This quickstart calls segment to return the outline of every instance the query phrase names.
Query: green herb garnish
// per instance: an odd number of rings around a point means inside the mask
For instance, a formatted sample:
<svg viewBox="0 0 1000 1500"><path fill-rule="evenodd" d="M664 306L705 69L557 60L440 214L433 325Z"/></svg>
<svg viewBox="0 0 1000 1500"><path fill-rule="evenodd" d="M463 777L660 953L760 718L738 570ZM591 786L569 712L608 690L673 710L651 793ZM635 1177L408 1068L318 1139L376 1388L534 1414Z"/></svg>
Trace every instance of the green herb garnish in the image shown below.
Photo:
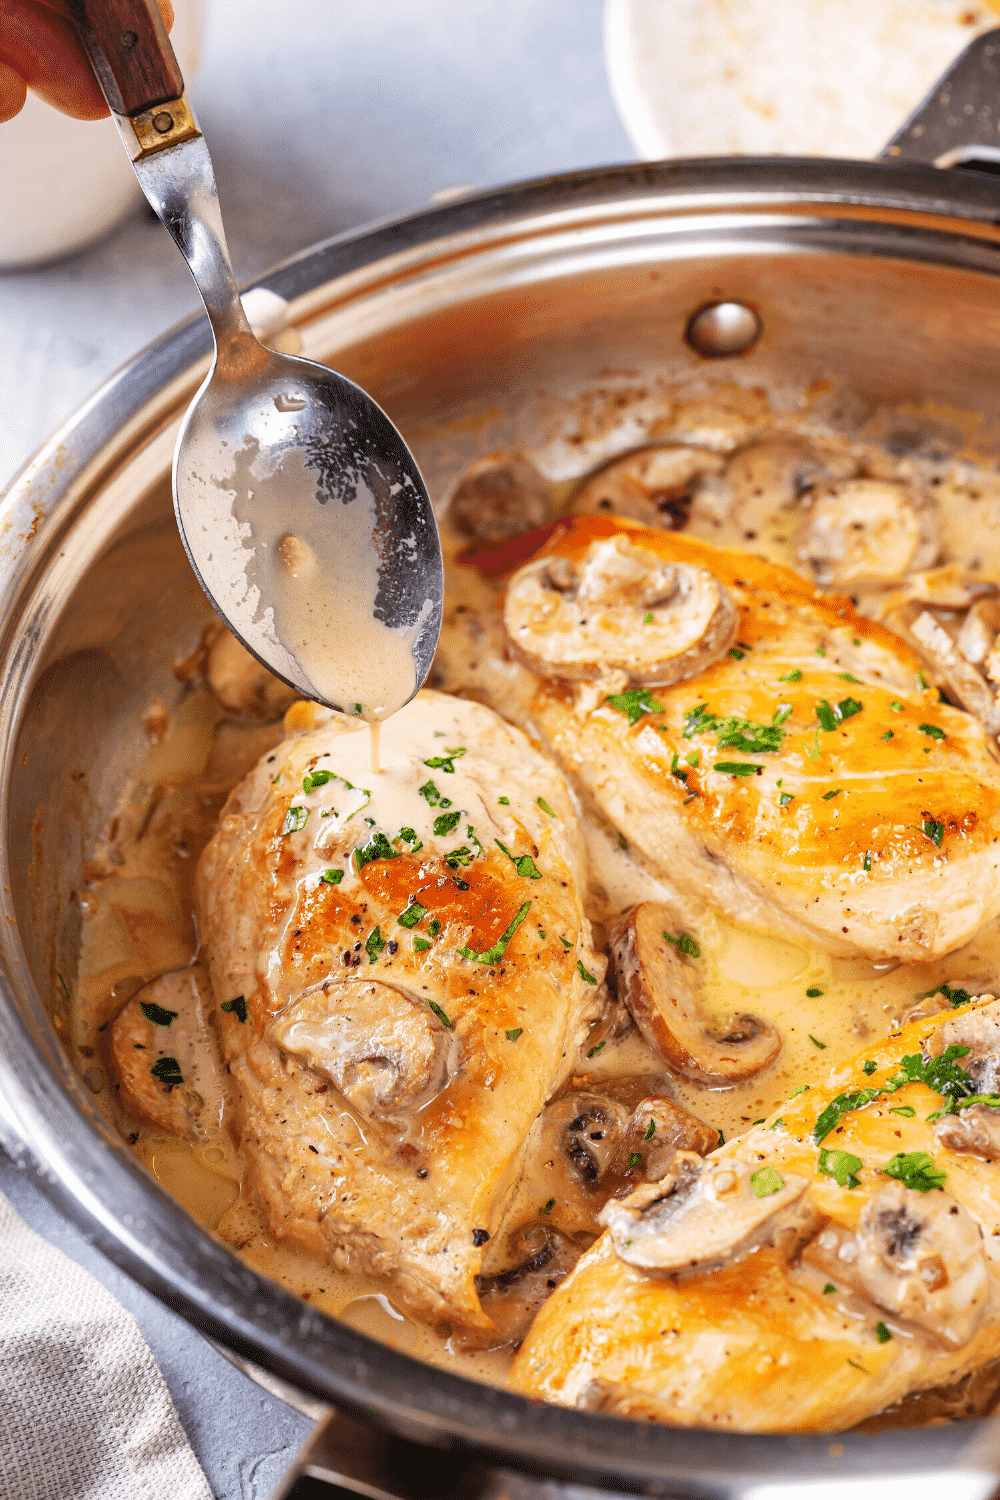
<svg viewBox="0 0 1000 1500"><path fill-rule="evenodd" d="M920 732L934 739L940 740L944 740L946 736L945 732L938 726L928 723L922 723L917 726Z"/></svg>
<svg viewBox="0 0 1000 1500"><path fill-rule="evenodd" d="M784 807L793 800L795 800L794 794L782 791L780 794L779 799L779 806Z"/></svg>
<svg viewBox="0 0 1000 1500"><path fill-rule="evenodd" d="M826 1050L828 1044L824 1043L811 1034L807 1034L810 1041L820 1050Z"/></svg>
<svg viewBox="0 0 1000 1500"><path fill-rule="evenodd" d="M537 805L547 814L552 817L556 816L554 811L542 796L538 796L536 800Z"/></svg>
<svg viewBox="0 0 1000 1500"><path fill-rule="evenodd" d="M548 1200L544 1205L537 1210L538 1215L548 1215L553 1207L555 1206L557 1200L553 1197Z"/></svg>
<svg viewBox="0 0 1000 1500"><path fill-rule="evenodd" d="M889 1342L893 1336L884 1321L878 1321L875 1326L876 1337L879 1344L883 1344Z"/></svg>
<svg viewBox="0 0 1000 1500"><path fill-rule="evenodd" d="M670 770L670 774L684 783L688 781L689 772L679 768L679 754L675 751L673 754Z"/></svg>
<svg viewBox="0 0 1000 1500"><path fill-rule="evenodd" d="M643 1139L648 1141L653 1138L656 1128L655 1120L650 1118L647 1129L644 1135Z"/></svg>
<svg viewBox="0 0 1000 1500"><path fill-rule="evenodd" d="M588 1060L594 1057L603 1049L606 1044L604 1039L588 1051L587 1056Z"/></svg>
<svg viewBox="0 0 1000 1500"><path fill-rule="evenodd" d="M179 1013L162 1007L154 1002L140 1002L140 1008L145 1017L153 1024L166 1027L170 1025Z"/></svg>
<svg viewBox="0 0 1000 1500"><path fill-rule="evenodd" d="M760 764L745 762L720 762L714 764L713 769L718 772L735 776L747 776L751 774L762 774L764 767Z"/></svg>
<svg viewBox="0 0 1000 1500"><path fill-rule="evenodd" d="M516 1042L523 1033L523 1028L515 1028L517 1029L506 1030L505 1033L506 1037L509 1042Z"/></svg>
<svg viewBox="0 0 1000 1500"><path fill-rule="evenodd" d="M576 966L577 970L586 983L593 985L597 984L596 978L584 967L582 960L578 960Z"/></svg>
<svg viewBox="0 0 1000 1500"><path fill-rule="evenodd" d="M432 1000L428 999L427 1003L429 1007L436 1016L446 1028L453 1029L453 1024L443 1009L437 1003Z"/></svg>
<svg viewBox="0 0 1000 1500"><path fill-rule="evenodd" d="M509 797L503 796L498 797L498 804L506 806L510 806L510 801Z"/></svg>
<svg viewBox="0 0 1000 1500"><path fill-rule="evenodd" d="M870 872L872 868L872 851L869 850L865 852L863 859L863 870L866 872Z"/></svg>
<svg viewBox="0 0 1000 1500"><path fill-rule="evenodd" d="M854 1189L860 1184L856 1174L862 1169L863 1164L860 1158L848 1151L824 1148L820 1148L818 1169L821 1173L832 1176L840 1187Z"/></svg>
<svg viewBox="0 0 1000 1500"><path fill-rule="evenodd" d="M779 682L797 682L802 680L802 673L800 669L796 668L792 668L778 679Z"/></svg>
<svg viewBox="0 0 1000 1500"><path fill-rule="evenodd" d="M783 1178L779 1174L772 1166L768 1165L753 1173L749 1182L756 1197L761 1198L777 1193L785 1186Z"/></svg>
<svg viewBox="0 0 1000 1500"><path fill-rule="evenodd" d="M461 812L456 810L439 815L433 822L433 831L436 836L445 836L455 828L461 818Z"/></svg>
<svg viewBox="0 0 1000 1500"><path fill-rule="evenodd" d="M402 914L397 917L397 924L410 930L427 915L429 909L412 899Z"/></svg>
<svg viewBox="0 0 1000 1500"><path fill-rule="evenodd" d="M922 824L922 832L938 847L942 845L944 830L944 824L935 820L927 817Z"/></svg>
<svg viewBox="0 0 1000 1500"><path fill-rule="evenodd" d="M896 1106L890 1108L889 1112L895 1113L901 1116L909 1118L915 1117L916 1112L914 1108L910 1106Z"/></svg>
<svg viewBox="0 0 1000 1500"><path fill-rule="evenodd" d="M521 906L506 930L501 936L489 949L482 953L477 953L467 947L463 947L458 950L462 956L483 964L495 964L502 958L512 937L525 918L531 906L530 899Z"/></svg>
<svg viewBox="0 0 1000 1500"><path fill-rule="evenodd" d="M159 1080L165 1087L168 1093L176 1086L184 1082L180 1066L176 1058L170 1057L163 1057L149 1069L151 1074Z"/></svg>
<svg viewBox="0 0 1000 1500"><path fill-rule="evenodd" d="M664 707L652 698L649 689L645 688L630 689L619 695L610 695L605 698L605 703L612 708L625 714L632 726L648 713L664 712Z"/></svg>
<svg viewBox="0 0 1000 1500"><path fill-rule="evenodd" d="M288 808L280 831L282 836L302 830L306 825L309 815L309 810L299 805L295 805Z"/></svg>
<svg viewBox="0 0 1000 1500"><path fill-rule="evenodd" d="M942 1190L947 1178L946 1171L934 1167L932 1159L927 1152L900 1152L893 1156L882 1169L883 1173L903 1182L906 1187L924 1193L937 1189Z"/></svg>
<svg viewBox="0 0 1000 1500"><path fill-rule="evenodd" d="M840 794L842 789L838 788L822 795L822 800L831 800Z"/></svg>
<svg viewBox="0 0 1000 1500"><path fill-rule="evenodd" d="M463 756L467 753L466 747L459 747L453 748L445 747L446 755L425 759L422 763L430 769L439 769L448 774L454 774L454 760Z"/></svg>
<svg viewBox="0 0 1000 1500"><path fill-rule="evenodd" d="M673 937L664 930L661 935L669 943L677 947L680 952L695 958L700 958L700 949L696 942L689 935L682 933L677 938Z"/></svg>
<svg viewBox="0 0 1000 1500"><path fill-rule="evenodd" d="M441 794L433 781L430 779L418 789L420 795L424 796L430 806L437 806L441 799Z"/></svg>
<svg viewBox="0 0 1000 1500"><path fill-rule="evenodd" d="M304 793L308 794L316 787L327 783L335 777L333 771L321 769L307 774L303 778L302 786Z"/></svg>
<svg viewBox="0 0 1000 1500"><path fill-rule="evenodd" d="M442 923L440 919L433 918L428 925L428 932L433 937L438 935L442 929Z"/></svg>
<svg viewBox="0 0 1000 1500"><path fill-rule="evenodd" d="M413 949L417 952L422 952L431 948L432 944L427 940L416 935L413 939Z"/></svg>
<svg viewBox="0 0 1000 1500"><path fill-rule="evenodd" d="M517 874L523 878L540 879L542 874L537 868L531 855L527 854L515 857L501 841L497 838L496 843L501 850L513 864Z"/></svg>
<svg viewBox="0 0 1000 1500"><path fill-rule="evenodd" d="M247 1019L247 1007L245 997L241 995L221 1004L222 1011L234 1014L241 1023L245 1023Z"/></svg>
<svg viewBox="0 0 1000 1500"><path fill-rule="evenodd" d="M344 874L344 869L339 869L331 868L324 871L320 876L320 882L332 885L338 885L342 882Z"/></svg>

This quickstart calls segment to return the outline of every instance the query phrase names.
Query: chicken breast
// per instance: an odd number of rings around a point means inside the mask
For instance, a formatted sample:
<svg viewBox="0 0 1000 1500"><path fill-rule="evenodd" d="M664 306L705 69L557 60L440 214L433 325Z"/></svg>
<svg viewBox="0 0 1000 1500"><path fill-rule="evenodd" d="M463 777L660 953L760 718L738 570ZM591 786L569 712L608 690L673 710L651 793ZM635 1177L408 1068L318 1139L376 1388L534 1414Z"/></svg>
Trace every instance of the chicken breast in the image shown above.
<svg viewBox="0 0 1000 1500"><path fill-rule="evenodd" d="M541 560L530 562L536 597L547 588L560 597L560 619L577 611L572 661L564 672L553 646L532 698L512 696L581 790L656 871L736 919L794 938L806 936L836 953L921 961L948 954L1000 913L1000 770L992 743L975 718L943 702L919 656L890 631L856 614L848 599L821 594L793 572L756 558L622 521L583 517L568 521L549 539ZM621 604L603 613L594 576L612 546L626 553L634 570L648 557L651 575L665 563L710 574L740 614L734 643L720 654L714 638L702 654L685 638L688 667L679 681L668 664L659 677L643 650L643 632L655 633L661 617L633 583L636 604L628 629L642 674L631 681ZM515 574L504 618L514 651L526 658L522 640L538 628ZM586 640L593 678L602 659L609 663L603 681L573 682L581 638Z"/></svg>
<svg viewBox="0 0 1000 1500"><path fill-rule="evenodd" d="M333 1258L333 1263L393 1278L394 1294L418 1315L489 1328L475 1285L485 1246L502 1218L530 1127L550 1094L562 1084L597 1009L605 961L593 954L580 900L581 851L577 821L562 776L520 734L479 705L424 692L382 728L382 772L371 774L367 726L299 704L289 717L306 731L284 741L232 794L197 870L197 911L249 1170L245 1188L262 1211L274 1240Z"/></svg>
<svg viewBox="0 0 1000 1500"><path fill-rule="evenodd" d="M1000 1314L1000 1167L974 1152L951 1147L934 1122L981 1106L984 1023L1000 1023L1000 1001L985 995L963 1009L914 1022L836 1071L826 1087L801 1090L772 1118L705 1159L679 1151L667 1176L607 1205L601 1216L608 1229L542 1308L514 1364L510 1384L523 1393L568 1405L670 1423L748 1432L841 1431L918 1391L950 1384L995 1358Z"/></svg>

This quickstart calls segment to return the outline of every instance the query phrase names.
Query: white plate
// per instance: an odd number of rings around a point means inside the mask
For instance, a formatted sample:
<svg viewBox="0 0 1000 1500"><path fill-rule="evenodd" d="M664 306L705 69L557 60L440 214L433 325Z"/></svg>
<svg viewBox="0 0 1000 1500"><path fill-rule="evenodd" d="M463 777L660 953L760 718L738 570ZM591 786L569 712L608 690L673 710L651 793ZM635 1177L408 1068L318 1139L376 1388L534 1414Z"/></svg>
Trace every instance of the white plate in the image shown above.
<svg viewBox="0 0 1000 1500"><path fill-rule="evenodd" d="M742 154L786 154L870 158L876 156L953 60L978 34L1000 24L1000 17L986 0L759 0L605 0L605 49L609 81L620 115L640 155L647 158Z"/></svg>

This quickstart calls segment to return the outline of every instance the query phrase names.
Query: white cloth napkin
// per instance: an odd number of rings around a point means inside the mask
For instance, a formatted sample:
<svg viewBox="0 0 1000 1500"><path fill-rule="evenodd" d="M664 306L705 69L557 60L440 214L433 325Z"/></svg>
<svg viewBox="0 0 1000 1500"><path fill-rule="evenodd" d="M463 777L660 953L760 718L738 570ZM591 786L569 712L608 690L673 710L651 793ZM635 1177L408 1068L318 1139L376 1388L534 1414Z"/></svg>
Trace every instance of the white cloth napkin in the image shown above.
<svg viewBox="0 0 1000 1500"><path fill-rule="evenodd" d="M154 1358L133 1316L90 1274L29 1229L0 1194L0 1500L213 1500L205 1475L191 1451Z"/></svg>

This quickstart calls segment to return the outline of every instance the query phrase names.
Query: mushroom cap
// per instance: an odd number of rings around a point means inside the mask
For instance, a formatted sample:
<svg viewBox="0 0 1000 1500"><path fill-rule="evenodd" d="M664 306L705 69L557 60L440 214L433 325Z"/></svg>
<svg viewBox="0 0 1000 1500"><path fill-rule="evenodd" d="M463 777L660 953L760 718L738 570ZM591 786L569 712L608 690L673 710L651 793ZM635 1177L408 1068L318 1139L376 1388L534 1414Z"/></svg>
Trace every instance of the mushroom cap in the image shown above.
<svg viewBox="0 0 1000 1500"><path fill-rule="evenodd" d="M799 546L799 559L812 565L819 583L840 588L869 584L884 584L900 581L909 570L933 563L939 545L935 511L925 505L919 509L912 488L905 483L871 478L850 480L815 491Z"/></svg>
<svg viewBox="0 0 1000 1500"><path fill-rule="evenodd" d="M573 501L571 512L578 514L613 514L627 517L652 527L679 531L686 523L692 499L701 481L720 472L723 465L722 457L710 449L687 444L672 443L643 448L613 461L595 475L586 480Z"/></svg>
<svg viewBox="0 0 1000 1500"><path fill-rule="evenodd" d="M206 672L209 685L224 707L231 713L262 719L278 718L299 695L285 683L274 676L241 645L229 631L222 629L208 650Z"/></svg>
<svg viewBox="0 0 1000 1500"><path fill-rule="evenodd" d="M779 1242L789 1251L817 1226L817 1216L805 1196L809 1183L805 1177L773 1174L780 1187L761 1196L753 1189L754 1168L735 1158L703 1159L689 1152L678 1152L670 1172L661 1182L645 1184L625 1199L608 1201L598 1218L609 1230L616 1255L623 1261L640 1268L669 1272L709 1272L751 1253L763 1244Z"/></svg>
<svg viewBox="0 0 1000 1500"><path fill-rule="evenodd" d="M934 1130L937 1141L942 1147L958 1153L975 1155L985 1160L1000 1160L1000 1108L979 1104L959 1111L957 1115L945 1114L934 1123Z"/></svg>
<svg viewBox="0 0 1000 1500"><path fill-rule="evenodd" d="M730 527L743 540L755 540L780 513L798 505L802 497L818 483L847 477L855 472L855 461L849 453L790 433L760 439L736 450L729 458L722 477L722 499Z"/></svg>
<svg viewBox="0 0 1000 1500"><path fill-rule="evenodd" d="M528 564L511 579L504 606L504 624L514 653L539 675L572 680L596 680L623 671L631 682L641 685L668 685L701 672L727 650L736 636L739 614L728 592L708 570L685 562L668 563L620 535L593 542L579 563L564 557L544 557Z"/></svg>
<svg viewBox="0 0 1000 1500"><path fill-rule="evenodd" d="M683 960L664 934L678 926L676 913L667 905L647 902L630 909L619 918L609 933L609 948L619 994L646 1040L673 1070L705 1084L731 1084L752 1076L773 1062L781 1047L781 1036L769 1021L744 1013L731 1016L720 1036L715 1036L697 1006L697 971Z"/></svg>
<svg viewBox="0 0 1000 1500"><path fill-rule="evenodd" d="M972 1079L977 1093L988 1094L1000 1092L1000 1001L994 1000L992 1004L979 1009L969 1010L963 1009L935 1030L926 1047L926 1058L939 1056L950 1046L957 1045L969 1048L969 1052L956 1060ZM992 998L987 995L971 996L970 1005Z"/></svg>
<svg viewBox="0 0 1000 1500"><path fill-rule="evenodd" d="M394 1119L417 1111L445 1087L461 1065L461 1048L453 1032L444 1026L421 998L381 981L342 980L310 989L286 1006L268 1025L266 1035L284 1051L329 1079L366 1120Z"/></svg>
<svg viewBox="0 0 1000 1500"><path fill-rule="evenodd" d="M830 1222L803 1252L803 1258L844 1285L870 1298L890 1314L923 1329L949 1347L959 1347L971 1338L989 1302L989 1279L982 1232L975 1218L945 1190L920 1193L895 1180L888 1180L865 1203L856 1233Z"/></svg>
<svg viewBox="0 0 1000 1500"><path fill-rule="evenodd" d="M454 530L467 539L482 542L501 541L542 524L548 519L551 508L550 488L534 464L521 454L494 453L472 464L460 478L447 504L447 517Z"/></svg>

